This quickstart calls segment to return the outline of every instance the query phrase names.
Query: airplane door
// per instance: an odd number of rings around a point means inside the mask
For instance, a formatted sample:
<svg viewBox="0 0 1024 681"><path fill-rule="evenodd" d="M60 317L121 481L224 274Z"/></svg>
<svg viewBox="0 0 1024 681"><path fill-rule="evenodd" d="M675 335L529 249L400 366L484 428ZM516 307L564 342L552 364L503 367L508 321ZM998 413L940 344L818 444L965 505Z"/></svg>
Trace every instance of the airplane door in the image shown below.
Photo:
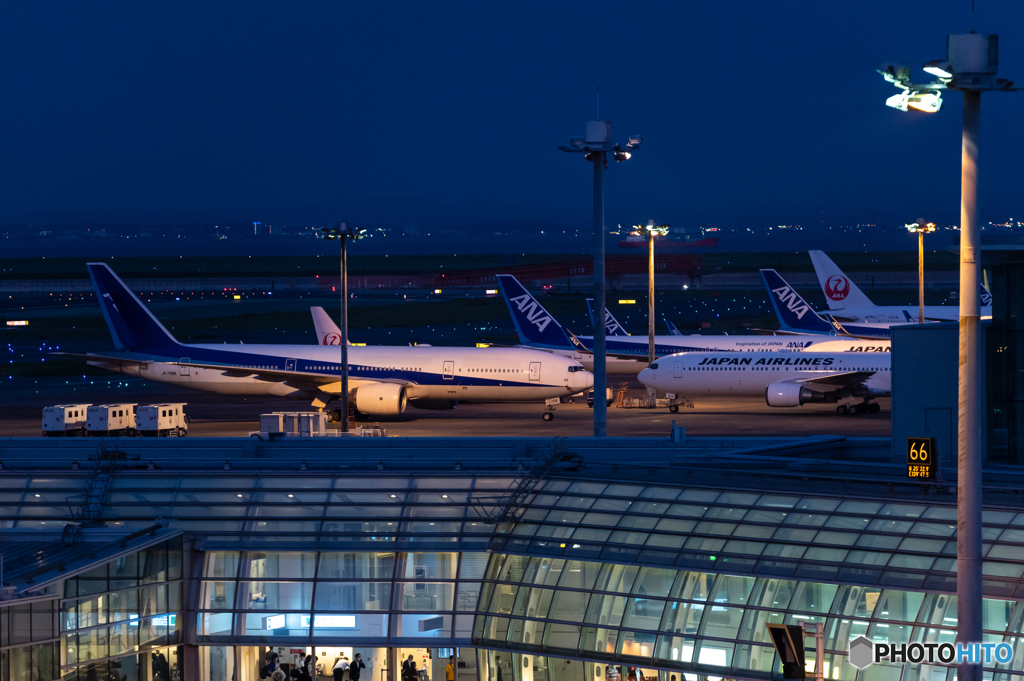
<svg viewBox="0 0 1024 681"><path fill-rule="evenodd" d="M683 367L683 363L680 361L675 361L673 368L673 378L682 378Z"/></svg>
<svg viewBox="0 0 1024 681"><path fill-rule="evenodd" d="M529 366L530 370L529 381L540 381L541 362L531 362Z"/></svg>
<svg viewBox="0 0 1024 681"><path fill-rule="evenodd" d="M179 376L190 376L190 367L186 364L190 362L190 358L184 357L180 358L179 371Z"/></svg>
<svg viewBox="0 0 1024 681"><path fill-rule="evenodd" d="M454 361L443 361L443 380L453 380L454 376Z"/></svg>
<svg viewBox="0 0 1024 681"><path fill-rule="evenodd" d="M297 359L286 359L285 364L285 371L294 372L296 369Z"/></svg>

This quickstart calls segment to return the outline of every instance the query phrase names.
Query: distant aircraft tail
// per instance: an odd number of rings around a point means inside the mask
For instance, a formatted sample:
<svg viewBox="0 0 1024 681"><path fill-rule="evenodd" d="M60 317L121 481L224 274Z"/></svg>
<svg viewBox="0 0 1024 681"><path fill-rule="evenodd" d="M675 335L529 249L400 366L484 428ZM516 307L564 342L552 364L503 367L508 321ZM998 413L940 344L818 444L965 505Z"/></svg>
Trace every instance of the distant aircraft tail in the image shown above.
<svg viewBox="0 0 1024 681"><path fill-rule="evenodd" d="M675 336L681 336L683 335L677 327L671 322L667 318L663 318L665 323L668 328L670 335Z"/></svg>
<svg viewBox="0 0 1024 681"><path fill-rule="evenodd" d="M496 275L497 282L510 312L521 343L560 349L573 349L562 327L524 287L511 275Z"/></svg>
<svg viewBox="0 0 1024 681"><path fill-rule="evenodd" d="M818 315L808 303L773 269L761 269L761 273L769 292L770 301L777 315L782 329L792 331L820 334L833 333L835 329L830 323Z"/></svg>
<svg viewBox="0 0 1024 681"><path fill-rule="evenodd" d="M331 345L336 346L340 345L341 339L340 329L321 306L315 306L310 308L318 341L318 345Z"/></svg>
<svg viewBox="0 0 1024 681"><path fill-rule="evenodd" d="M874 304L856 285L823 251L812 250L808 252L811 259L830 310L841 310L846 308L869 307L874 307Z"/></svg>
<svg viewBox="0 0 1024 681"><path fill-rule="evenodd" d="M990 307L992 304L992 294L983 282L980 286L980 298L981 296L980 305L983 307Z"/></svg>
<svg viewBox="0 0 1024 681"><path fill-rule="evenodd" d="M606 307L605 312L605 316L606 336L630 336L625 330ZM593 307L593 298L587 298L586 300L589 314L592 324L596 326L595 321L595 315Z"/></svg>
<svg viewBox="0 0 1024 681"><path fill-rule="evenodd" d="M91 278L105 319L117 349L149 350L168 349L180 345L170 332L157 320L143 303L105 263L87 263L87 269Z"/></svg>

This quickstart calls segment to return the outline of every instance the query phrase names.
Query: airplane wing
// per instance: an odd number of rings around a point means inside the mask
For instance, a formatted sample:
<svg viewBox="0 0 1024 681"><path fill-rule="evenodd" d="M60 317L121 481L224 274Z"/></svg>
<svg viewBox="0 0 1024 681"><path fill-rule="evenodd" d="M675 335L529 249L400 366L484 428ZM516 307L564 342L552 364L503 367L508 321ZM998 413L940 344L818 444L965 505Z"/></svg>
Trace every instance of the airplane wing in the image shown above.
<svg viewBox="0 0 1024 681"><path fill-rule="evenodd" d="M870 371L852 371L847 373L825 375L814 377L795 379L793 382L801 383L813 388L814 385L827 386L832 388L841 387L855 387L862 384L877 372Z"/></svg>

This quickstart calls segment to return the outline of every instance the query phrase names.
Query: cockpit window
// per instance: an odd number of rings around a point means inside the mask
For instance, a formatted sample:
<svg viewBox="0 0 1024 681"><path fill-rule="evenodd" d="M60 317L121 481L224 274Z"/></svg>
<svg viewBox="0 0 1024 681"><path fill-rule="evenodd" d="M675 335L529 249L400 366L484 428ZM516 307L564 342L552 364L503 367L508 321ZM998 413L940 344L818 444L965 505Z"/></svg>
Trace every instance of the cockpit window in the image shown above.
<svg viewBox="0 0 1024 681"><path fill-rule="evenodd" d="M658 369L658 363L652 363L650 366L651 369L654 370Z"/></svg>
<svg viewBox="0 0 1024 681"><path fill-rule="evenodd" d="M569 366L568 368L568 372L571 373L577 372L586 370L581 366Z"/></svg>

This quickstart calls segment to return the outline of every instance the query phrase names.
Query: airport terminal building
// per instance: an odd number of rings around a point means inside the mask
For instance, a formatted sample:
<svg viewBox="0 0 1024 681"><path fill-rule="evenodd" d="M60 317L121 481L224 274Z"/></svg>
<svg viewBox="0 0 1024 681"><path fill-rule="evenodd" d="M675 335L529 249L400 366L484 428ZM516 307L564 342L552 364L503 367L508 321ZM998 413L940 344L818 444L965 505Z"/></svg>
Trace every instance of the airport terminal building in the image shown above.
<svg viewBox="0 0 1024 681"><path fill-rule="evenodd" d="M312 653L320 676L330 677L336 659L360 653L366 664L360 681L400 681L402 663L413 657L420 681L443 681L452 654L459 681L601 681L631 674L661 681L782 678L765 624L825 623L825 675L835 680L953 681L954 667L881 664L859 671L847 659L848 640L862 634L882 642L952 642L957 619L955 483L911 480L888 439L814 438L687 438L677 432L666 438L551 439L543 438L295 438L266 443L244 438L0 440L0 673L3 681L257 681L269 650L290 667ZM986 679L1024 681L1024 471L1006 466L986 469L984 624L986 641L1011 643L1014 659L988 669Z"/></svg>

